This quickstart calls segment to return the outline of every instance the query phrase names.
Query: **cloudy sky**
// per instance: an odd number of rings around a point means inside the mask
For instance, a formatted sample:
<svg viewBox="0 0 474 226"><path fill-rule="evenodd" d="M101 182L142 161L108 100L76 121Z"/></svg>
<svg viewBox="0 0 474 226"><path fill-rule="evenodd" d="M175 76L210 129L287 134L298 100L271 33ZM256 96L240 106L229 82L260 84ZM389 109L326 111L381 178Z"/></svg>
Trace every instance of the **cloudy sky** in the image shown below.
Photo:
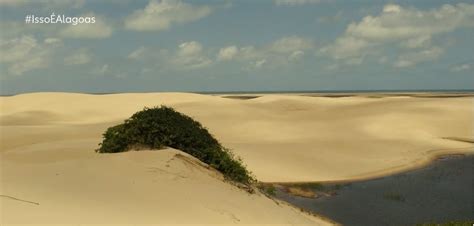
<svg viewBox="0 0 474 226"><path fill-rule="evenodd" d="M142 1L122 0L0 0L0 95L42 91L93 92L194 91L349 90L473 89L474 84L474 0L456 1L420 0L415 1L323 0L232 0L146 0ZM95 23L74 25L60 24L25 24L25 15L49 16L53 13L73 17L95 17Z"/></svg>

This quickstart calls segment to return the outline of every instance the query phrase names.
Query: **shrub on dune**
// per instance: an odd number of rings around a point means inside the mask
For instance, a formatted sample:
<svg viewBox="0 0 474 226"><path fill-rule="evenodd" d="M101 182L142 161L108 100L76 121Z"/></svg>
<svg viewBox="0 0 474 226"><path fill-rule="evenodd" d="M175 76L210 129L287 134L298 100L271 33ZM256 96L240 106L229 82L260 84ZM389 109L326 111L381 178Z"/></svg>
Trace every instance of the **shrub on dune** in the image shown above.
<svg viewBox="0 0 474 226"><path fill-rule="evenodd" d="M201 124L190 117L176 111L170 107L162 106L161 107L147 108L134 114L122 124L111 127L103 134L103 140L99 147L96 151L100 153L114 153L127 151L135 147L143 147L153 149L160 149L166 147L171 147L185 152L208 164L222 173L228 179L238 182L248 184L253 180L249 172L243 165L241 160L233 155L231 151L222 146Z"/></svg>

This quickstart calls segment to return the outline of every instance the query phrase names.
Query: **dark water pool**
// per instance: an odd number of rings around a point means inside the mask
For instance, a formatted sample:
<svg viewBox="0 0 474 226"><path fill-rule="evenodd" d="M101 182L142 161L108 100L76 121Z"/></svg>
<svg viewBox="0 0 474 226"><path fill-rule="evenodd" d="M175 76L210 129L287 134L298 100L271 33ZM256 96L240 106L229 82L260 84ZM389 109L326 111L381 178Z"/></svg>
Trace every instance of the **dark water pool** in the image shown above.
<svg viewBox="0 0 474 226"><path fill-rule="evenodd" d="M371 180L355 182L348 184L334 184L300 185L305 186L319 194L318 198L305 198L287 194L281 186L276 191L276 197L304 209L320 214L344 225L366 226L405 225L415 225L420 223L457 221L462 220L467 221L474 220L474 156L450 156L438 160L426 167L408 172ZM322 194L333 194L328 197Z"/></svg>

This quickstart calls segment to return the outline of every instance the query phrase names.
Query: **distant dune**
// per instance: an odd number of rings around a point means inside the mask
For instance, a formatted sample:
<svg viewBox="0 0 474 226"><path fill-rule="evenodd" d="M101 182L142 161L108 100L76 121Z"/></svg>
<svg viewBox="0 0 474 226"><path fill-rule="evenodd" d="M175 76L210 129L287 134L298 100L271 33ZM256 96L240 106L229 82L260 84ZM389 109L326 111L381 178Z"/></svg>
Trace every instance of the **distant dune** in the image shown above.
<svg viewBox="0 0 474 226"><path fill-rule="evenodd" d="M116 154L98 154L94 153L105 129L122 121L146 106L169 105L201 122L220 141L238 155L259 180L266 182L287 182L352 180L384 175L419 166L444 153L474 153L472 140L474 136L474 97L448 97L385 96L378 98L357 96L337 97L322 97L270 94L248 99L225 98L218 96L183 93L161 93L94 95L67 93L33 93L0 98L0 150L1 172L0 223L84 223L137 224L158 222L163 223L242 224L328 224L327 222L299 211L285 204L275 202L261 194L250 194L222 181L219 174L192 163L194 159L176 150L132 152Z"/></svg>

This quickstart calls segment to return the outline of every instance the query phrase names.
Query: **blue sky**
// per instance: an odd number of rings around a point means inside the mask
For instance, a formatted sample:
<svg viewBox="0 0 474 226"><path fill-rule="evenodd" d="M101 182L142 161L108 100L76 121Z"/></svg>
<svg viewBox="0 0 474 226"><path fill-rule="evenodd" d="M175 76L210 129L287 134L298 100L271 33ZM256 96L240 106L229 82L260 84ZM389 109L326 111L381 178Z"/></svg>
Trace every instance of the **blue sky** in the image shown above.
<svg viewBox="0 0 474 226"><path fill-rule="evenodd" d="M89 1L83 0L0 0L0 95L44 91L91 92L97 93L118 92L189 91L354 90L471 89L474 83L474 46L472 42L474 35L474 1L437 1L433 0L403 1L283 0L254 1L208 0L148 0L144 1L118 0ZM87 16L96 18L96 23L75 25L61 24L25 24L25 15L48 16L52 13L70 16Z"/></svg>

